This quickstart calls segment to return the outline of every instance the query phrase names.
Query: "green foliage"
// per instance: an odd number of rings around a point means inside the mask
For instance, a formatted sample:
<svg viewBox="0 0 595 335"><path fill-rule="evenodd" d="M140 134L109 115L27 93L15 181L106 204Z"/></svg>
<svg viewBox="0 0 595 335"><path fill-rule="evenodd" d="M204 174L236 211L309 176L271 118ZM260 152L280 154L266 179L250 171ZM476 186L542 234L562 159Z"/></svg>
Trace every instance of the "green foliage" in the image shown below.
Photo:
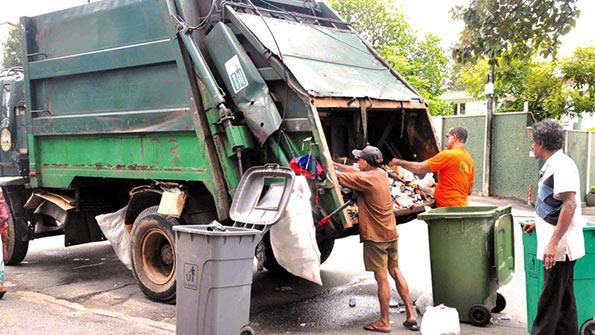
<svg viewBox="0 0 595 335"><path fill-rule="evenodd" d="M533 62L524 79L525 87L521 87L517 88L517 93L513 103L508 104L515 107L516 111L522 110L522 103L528 100L529 109L537 120L548 118L558 119L563 115L569 112L567 101L567 93L562 80L555 74L556 65L548 62L540 63ZM512 108L507 108L507 104L503 104L502 111L510 111Z"/></svg>
<svg viewBox="0 0 595 335"><path fill-rule="evenodd" d="M537 119L552 118L558 119L563 115L575 116L586 112L591 113L595 112L595 46L590 46L576 49L572 57L565 59L560 62L550 61L538 61L534 59L518 59L501 57L496 59L499 65L496 69L496 79L494 93L496 100L501 102L498 107L498 112L521 111L526 100L529 104L529 109ZM457 75L459 80L465 87L466 91L476 98L481 98L483 94L485 79L489 71L488 60L484 58L474 63L469 63L461 67Z"/></svg>
<svg viewBox="0 0 595 335"><path fill-rule="evenodd" d="M574 51L573 56L563 61L561 67L562 72L564 75L564 79L572 90L570 91L571 105L571 110L576 114L587 112L591 114L595 112L595 46L591 45L584 48L578 48Z"/></svg>
<svg viewBox="0 0 595 335"><path fill-rule="evenodd" d="M465 86L459 79L458 75L461 70L464 66L464 64L456 62L450 62L448 70L447 81L446 86L448 91L461 91L465 90Z"/></svg>
<svg viewBox="0 0 595 335"><path fill-rule="evenodd" d="M455 110L456 106L455 103L451 102L447 102L443 100L436 98L429 98L428 101L429 108L431 115L435 116L438 115L455 115Z"/></svg>
<svg viewBox="0 0 595 335"><path fill-rule="evenodd" d="M391 64L427 101L432 115L445 115L452 114L453 107L437 98L444 92L447 75L447 58L444 51L440 46L440 40L437 36L429 34L419 42L405 16L398 8L394 1L372 0L329 0L330 5L341 15L344 20L351 23L354 29L377 50L381 56L388 60Z"/></svg>
<svg viewBox="0 0 595 335"><path fill-rule="evenodd" d="M470 93L474 98L478 99L482 97L484 93L484 86L486 81L486 77L489 71L489 64L485 58L474 63L468 63L461 67L457 75L458 81L462 83L465 88L466 92ZM499 83L495 83L495 96L500 96ZM496 75L499 75L498 71Z"/></svg>
<svg viewBox="0 0 595 335"><path fill-rule="evenodd" d="M520 110L524 101L528 101L530 109L538 119L549 117L557 118L569 111L566 103L567 97L563 86L553 72L547 73L547 68L553 69L555 65L541 64L537 67L531 59L538 54L544 57L555 56L560 43L559 37L568 33L575 25L580 12L577 7L576 0L471 0L466 7L459 6L452 9L453 19L462 21L466 24L458 42L453 49L453 56L459 63L476 62L486 59L495 72L494 66L507 62L512 65L505 70L499 69L498 81L491 77L495 85L494 97L506 95L513 98L502 103L501 110ZM470 84L474 95L479 95L478 86L482 80L471 71L465 80ZM524 60L530 60L525 64L518 64ZM487 73L483 78L487 78Z"/></svg>
<svg viewBox="0 0 595 335"><path fill-rule="evenodd" d="M591 186L589 192L589 194L595 194L595 186Z"/></svg>
<svg viewBox="0 0 595 335"><path fill-rule="evenodd" d="M545 57L555 54L560 44L559 37L569 32L575 25L580 12L577 8L576 0L471 0L467 7L457 6L452 11L454 20L461 20L465 23L465 27L460 36L460 40L453 50L453 56L460 62L478 60L485 57L492 60L498 57L503 56L521 59L530 57L538 53Z"/></svg>
<svg viewBox="0 0 595 335"><path fill-rule="evenodd" d="M531 59L525 60L512 59L508 60L502 58L498 59L500 65L496 69L496 78L494 90L495 99L499 102L497 112L509 112L522 111L526 100L529 105L529 109L537 119L552 118L558 119L563 115L571 112L567 103L568 94L563 82L556 74L557 70L556 64L551 62L539 62ZM460 80L465 86L467 91L476 98L482 97L484 88L485 79L489 71L488 59L483 59L474 64L468 64L462 67L458 75Z"/></svg>
<svg viewBox="0 0 595 335"><path fill-rule="evenodd" d="M589 132L595 132L595 127L589 127L591 128L587 128L586 131Z"/></svg>
<svg viewBox="0 0 595 335"><path fill-rule="evenodd" d="M344 20L352 24L353 28L376 49L379 50L385 46L394 46L406 49L411 45L415 44L415 36L403 13L399 11L395 3L390 1L374 0L329 0L329 4L341 15Z"/></svg>
<svg viewBox="0 0 595 335"><path fill-rule="evenodd" d="M7 68L22 65L21 54L22 56L21 43L21 33L20 26L18 25L13 27L9 31L9 35L6 40L7 41L2 42L2 46L4 54L3 57L3 67Z"/></svg>

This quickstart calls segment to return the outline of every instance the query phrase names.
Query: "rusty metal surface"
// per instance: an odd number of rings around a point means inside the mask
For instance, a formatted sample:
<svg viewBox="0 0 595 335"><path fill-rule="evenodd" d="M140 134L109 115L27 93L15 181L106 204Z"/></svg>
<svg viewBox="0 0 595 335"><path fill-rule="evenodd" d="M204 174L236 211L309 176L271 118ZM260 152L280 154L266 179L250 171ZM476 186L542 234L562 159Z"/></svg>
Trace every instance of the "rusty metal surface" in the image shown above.
<svg viewBox="0 0 595 335"><path fill-rule="evenodd" d="M384 100L366 99L362 101L369 108L395 109L400 108L402 103L403 108L408 109L427 109L427 105L416 100L406 101L392 101ZM312 98L312 104L319 108L360 108L361 99L333 98Z"/></svg>

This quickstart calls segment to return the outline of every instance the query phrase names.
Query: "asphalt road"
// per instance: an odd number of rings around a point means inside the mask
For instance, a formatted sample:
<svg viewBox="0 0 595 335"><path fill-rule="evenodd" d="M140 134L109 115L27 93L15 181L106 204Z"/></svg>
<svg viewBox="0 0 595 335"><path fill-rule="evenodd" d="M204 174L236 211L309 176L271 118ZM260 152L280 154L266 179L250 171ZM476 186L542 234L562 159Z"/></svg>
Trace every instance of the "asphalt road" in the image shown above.
<svg viewBox="0 0 595 335"><path fill-rule="evenodd" d="M161 304L146 299L137 286L131 273L118 260L108 242L63 248L63 236L32 240L29 252L23 263L17 266L6 266L5 275L9 292L0 303L0 334L56 334L61 329L66 334L171 334L175 331L176 309L174 305ZM337 241L332 255L322 266L321 274L324 285L320 286L295 277L281 278L273 276L267 271L254 273L250 320L257 334L371 334L361 328L366 323L372 321L379 315L373 275L364 271L361 244L356 236ZM485 328L474 327L468 324L461 324L461 334L526 334L525 285L520 227L515 225L516 269L513 281L499 290L507 299L507 307L501 314L493 314L493 321ZM413 300L431 293L431 279L426 224L420 220L399 226L400 266L407 279ZM400 325L406 316L398 308L391 308L391 320L393 324L393 334L411 334ZM513 212L516 222L532 215L530 209L516 206ZM475 202L500 204L508 201L474 197ZM355 307L349 307L349 298L355 298ZM392 297L395 303L398 295L393 288Z"/></svg>

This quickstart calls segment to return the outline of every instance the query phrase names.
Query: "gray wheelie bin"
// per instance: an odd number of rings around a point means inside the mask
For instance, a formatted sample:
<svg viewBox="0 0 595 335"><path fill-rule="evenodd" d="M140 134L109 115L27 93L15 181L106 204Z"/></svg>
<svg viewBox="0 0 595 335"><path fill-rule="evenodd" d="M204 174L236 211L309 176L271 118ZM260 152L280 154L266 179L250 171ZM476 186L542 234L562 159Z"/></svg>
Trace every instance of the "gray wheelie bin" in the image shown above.
<svg viewBox="0 0 595 335"><path fill-rule="evenodd" d="M216 222L206 225L174 226L176 245L177 314L176 335L244 335L255 334L248 324L255 249L265 232L279 219L287 204L294 183L294 174L292 170L271 165L265 167L255 167L247 170L238 187L230 209L230 218L236 222L233 226L224 226Z"/></svg>

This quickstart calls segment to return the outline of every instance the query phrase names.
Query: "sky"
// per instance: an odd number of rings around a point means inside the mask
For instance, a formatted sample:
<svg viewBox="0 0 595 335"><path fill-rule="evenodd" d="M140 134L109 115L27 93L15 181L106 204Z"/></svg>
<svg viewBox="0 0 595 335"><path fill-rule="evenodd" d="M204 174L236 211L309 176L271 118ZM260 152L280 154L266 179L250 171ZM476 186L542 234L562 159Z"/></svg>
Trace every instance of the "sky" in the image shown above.
<svg viewBox="0 0 595 335"><path fill-rule="evenodd" d="M417 32L421 38L428 33L433 33L442 39L442 45L446 50L457 41L459 34L464 26L460 21L456 22L451 20L450 9L457 5L465 5L469 0L395 0L401 4L402 9L407 15L409 23ZM0 40L5 41L9 25L1 23L7 22L18 23L20 16L31 16L84 4L89 0L2 0L0 11ZM558 55L562 57L570 57L575 48L595 43L595 0L578 0L578 5L581 10L581 14L574 29L568 34L562 37L562 45Z"/></svg>
<svg viewBox="0 0 595 335"><path fill-rule="evenodd" d="M419 36L424 36L428 33L433 33L442 39L442 45L446 50L457 41L460 33L464 29L464 24L460 21L452 21L449 10L458 5L465 5L470 1L466 0L396 0L402 4L402 7L408 17L408 21L413 28L417 30ZM572 56L573 51L580 46L584 47L590 44L595 44L595 0L578 0L577 4L581 12L580 16L577 20L575 28L561 38L562 44L558 55L563 58Z"/></svg>

